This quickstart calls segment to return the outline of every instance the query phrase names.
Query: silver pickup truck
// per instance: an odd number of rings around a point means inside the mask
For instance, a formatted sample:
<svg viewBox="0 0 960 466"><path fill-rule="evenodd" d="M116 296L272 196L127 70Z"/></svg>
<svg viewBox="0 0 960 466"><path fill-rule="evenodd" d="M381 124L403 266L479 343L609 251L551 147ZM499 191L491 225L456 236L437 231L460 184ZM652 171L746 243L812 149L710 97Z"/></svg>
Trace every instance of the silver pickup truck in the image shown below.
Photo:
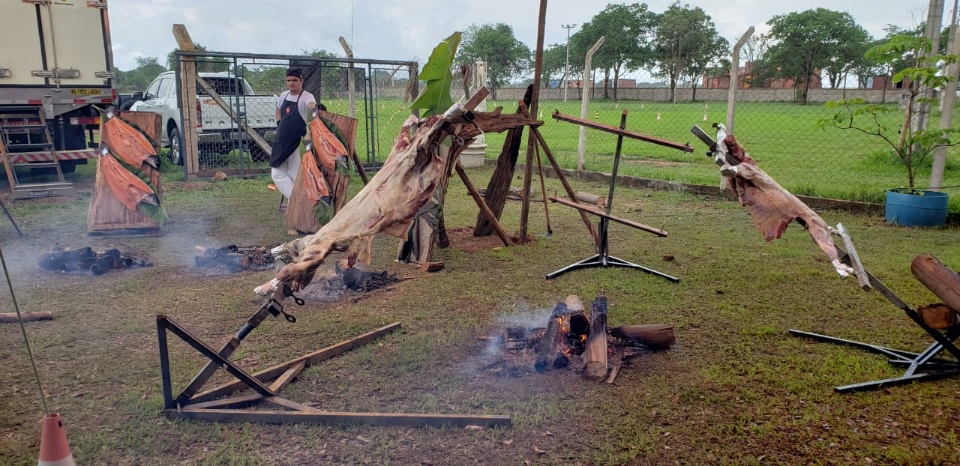
<svg viewBox="0 0 960 466"><path fill-rule="evenodd" d="M254 130L268 142L272 142L276 129L276 109L277 95L256 95L250 85L243 79L224 72L216 73L202 73L198 75L209 83L225 102L229 103L244 125ZM223 154L239 148L247 148L253 161L264 161L270 158L224 110L219 104L198 85L196 90L198 118L199 124L197 128L200 152ZM162 145L170 147L170 158L174 163L182 164L181 145L183 130L175 73L169 70L157 76L144 93L143 100L133 104L130 109L134 111L147 111L161 114L163 124Z"/></svg>

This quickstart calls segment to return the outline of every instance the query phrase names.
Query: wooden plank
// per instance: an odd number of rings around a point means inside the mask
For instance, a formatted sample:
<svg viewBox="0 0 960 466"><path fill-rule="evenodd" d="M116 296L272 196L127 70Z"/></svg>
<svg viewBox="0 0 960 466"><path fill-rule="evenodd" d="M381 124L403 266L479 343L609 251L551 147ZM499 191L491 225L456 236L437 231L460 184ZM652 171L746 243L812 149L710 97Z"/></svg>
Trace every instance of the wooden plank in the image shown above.
<svg viewBox="0 0 960 466"><path fill-rule="evenodd" d="M29 312L20 314L20 316L24 322L52 320L53 318L52 312L48 311L42 311L40 312ZM16 313L0 313L0 323L15 323L20 321Z"/></svg>
<svg viewBox="0 0 960 466"><path fill-rule="evenodd" d="M310 411L303 412L266 410L250 411L222 409L199 409L188 407L179 409L171 409L166 411L167 418L172 420L181 419L220 422L255 422L273 424L309 423L314 424L353 425L360 424L378 426L399 426L404 427L441 426L464 427L472 425L488 427L508 427L512 425L511 417L500 415L470 415L411 413L365 413Z"/></svg>
<svg viewBox="0 0 960 466"><path fill-rule="evenodd" d="M266 398L261 395L255 394L244 395L196 403L187 402L184 406L189 406L194 409L236 409L249 407L263 402Z"/></svg>
<svg viewBox="0 0 960 466"><path fill-rule="evenodd" d="M455 167L457 173L463 182L469 193L473 198L483 214L493 227L497 235L506 247L513 245L503 229L496 216L486 203L482 195L480 195L476 188L469 178L459 161L457 161Z"/></svg>
<svg viewBox="0 0 960 466"><path fill-rule="evenodd" d="M306 366L337 356L357 347L361 346L396 330L400 328L400 321L381 328L339 343L320 350L254 373L253 377L264 383L278 378L291 366L304 362ZM239 381L234 381L198 394L190 399L195 402L205 401L222 397L241 389L246 388L245 384Z"/></svg>
<svg viewBox="0 0 960 466"><path fill-rule="evenodd" d="M631 220L612 215L600 210L593 206L581 204L553 196L548 196L551 201L588 213L609 219L628 226L649 232L661 237L665 237L669 234L664 230L638 223Z"/></svg>
<svg viewBox="0 0 960 466"><path fill-rule="evenodd" d="M261 149L265 151L266 154L271 155L272 151L272 147L254 130L243 123L234 110L215 90L213 86L209 84L206 80L198 75L196 78L197 83L230 117Z"/></svg>
<svg viewBox="0 0 960 466"><path fill-rule="evenodd" d="M300 374L306 366L306 362L302 361L299 363L291 366L268 387L277 394L285 385L286 385Z"/></svg>
<svg viewBox="0 0 960 466"><path fill-rule="evenodd" d="M622 130L618 127L595 122L585 119L560 114L559 111L555 111L552 116L556 120L574 123L583 126L623 136L628 138L635 139L691 153L695 150L687 144L683 144L643 134L628 130Z"/></svg>
<svg viewBox="0 0 960 466"><path fill-rule="evenodd" d="M194 57L184 57L181 64L180 77L181 100L180 105L182 116L182 125L180 129L184 144L184 152L182 156L186 167L188 179L196 178L199 170L199 163L198 158L199 148L196 128L198 123L197 118L196 104L197 100L196 89L197 68ZM195 46L184 24L173 24L173 34L181 51L188 52L195 52Z"/></svg>

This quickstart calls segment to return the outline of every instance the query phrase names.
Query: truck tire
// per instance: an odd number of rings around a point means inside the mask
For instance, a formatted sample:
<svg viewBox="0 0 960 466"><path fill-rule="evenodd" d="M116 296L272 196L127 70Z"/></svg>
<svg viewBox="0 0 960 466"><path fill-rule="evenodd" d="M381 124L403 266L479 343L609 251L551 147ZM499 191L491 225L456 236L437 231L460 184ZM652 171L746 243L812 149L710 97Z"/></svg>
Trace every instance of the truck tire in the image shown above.
<svg viewBox="0 0 960 466"><path fill-rule="evenodd" d="M169 157L172 163L183 166L184 162L181 152L181 145L182 137L179 131L176 127L170 129L169 135L170 146L169 153Z"/></svg>

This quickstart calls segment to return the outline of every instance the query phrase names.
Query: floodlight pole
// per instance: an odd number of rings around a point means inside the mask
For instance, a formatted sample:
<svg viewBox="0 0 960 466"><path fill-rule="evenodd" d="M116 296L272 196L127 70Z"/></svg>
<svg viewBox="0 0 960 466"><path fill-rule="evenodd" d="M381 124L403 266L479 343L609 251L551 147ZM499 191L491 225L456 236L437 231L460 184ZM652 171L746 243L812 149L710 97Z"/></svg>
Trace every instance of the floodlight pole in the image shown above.
<svg viewBox="0 0 960 466"><path fill-rule="evenodd" d="M563 102L566 103L567 101L567 96L568 84L567 84L569 73L569 47L570 29L576 27L576 24L565 24L561 26L567 30L566 53L565 65L564 72L564 78L561 84L563 87Z"/></svg>

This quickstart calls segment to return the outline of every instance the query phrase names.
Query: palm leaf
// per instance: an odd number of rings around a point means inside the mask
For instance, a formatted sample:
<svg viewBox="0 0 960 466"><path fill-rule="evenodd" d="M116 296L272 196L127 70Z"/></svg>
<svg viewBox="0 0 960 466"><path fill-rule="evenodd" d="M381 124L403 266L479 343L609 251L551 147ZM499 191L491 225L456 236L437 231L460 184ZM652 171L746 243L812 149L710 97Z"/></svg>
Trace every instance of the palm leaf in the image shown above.
<svg viewBox="0 0 960 466"><path fill-rule="evenodd" d="M453 77L451 69L461 37L461 32L456 32L436 46L420 74L419 79L425 81L424 89L413 103L410 109L421 109L425 110L423 117L427 117L440 114L448 109L453 104L450 94Z"/></svg>

